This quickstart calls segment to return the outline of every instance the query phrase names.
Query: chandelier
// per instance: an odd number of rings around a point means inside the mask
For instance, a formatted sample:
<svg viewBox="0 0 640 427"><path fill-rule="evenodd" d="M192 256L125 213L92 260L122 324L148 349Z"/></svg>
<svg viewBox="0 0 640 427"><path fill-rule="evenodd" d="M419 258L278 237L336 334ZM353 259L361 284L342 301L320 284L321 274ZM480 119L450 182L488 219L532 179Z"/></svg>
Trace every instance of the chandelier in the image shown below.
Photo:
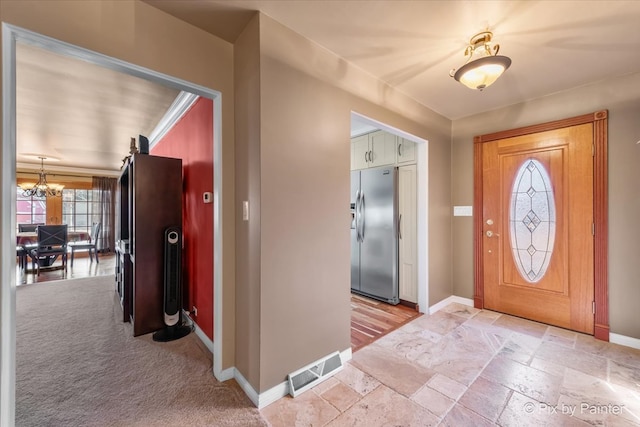
<svg viewBox="0 0 640 427"><path fill-rule="evenodd" d="M492 32L486 31L477 34L472 37L469 44L465 50L464 55L469 58L466 63L457 70L453 69L450 72L450 76L471 89L476 89L481 91L495 82L511 64L511 60L509 57L497 55L499 48L499 44L493 44L493 50L491 41L493 36Z"/></svg>
<svg viewBox="0 0 640 427"><path fill-rule="evenodd" d="M39 198L46 197L61 197L63 188L65 186L58 184L49 184L46 177L47 175L44 171L44 160L47 157L38 157L41 161L41 168L39 174L39 178L37 183L31 183L31 182L20 184L20 187L23 191L23 196L28 197L32 197L34 196Z"/></svg>

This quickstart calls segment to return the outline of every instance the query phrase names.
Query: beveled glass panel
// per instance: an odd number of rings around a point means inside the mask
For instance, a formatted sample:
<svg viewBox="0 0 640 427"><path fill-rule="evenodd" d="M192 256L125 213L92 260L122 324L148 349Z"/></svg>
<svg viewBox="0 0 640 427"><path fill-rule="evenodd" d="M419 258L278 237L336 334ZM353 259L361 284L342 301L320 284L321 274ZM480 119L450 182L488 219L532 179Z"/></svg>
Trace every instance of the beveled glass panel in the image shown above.
<svg viewBox="0 0 640 427"><path fill-rule="evenodd" d="M551 259L555 240L556 224L556 211L553 190L550 177L544 166L537 160L531 158L524 161L516 173L512 187L510 203L509 222L509 230L512 253L517 268L521 276L529 283L536 283L543 277L547 270Z"/></svg>

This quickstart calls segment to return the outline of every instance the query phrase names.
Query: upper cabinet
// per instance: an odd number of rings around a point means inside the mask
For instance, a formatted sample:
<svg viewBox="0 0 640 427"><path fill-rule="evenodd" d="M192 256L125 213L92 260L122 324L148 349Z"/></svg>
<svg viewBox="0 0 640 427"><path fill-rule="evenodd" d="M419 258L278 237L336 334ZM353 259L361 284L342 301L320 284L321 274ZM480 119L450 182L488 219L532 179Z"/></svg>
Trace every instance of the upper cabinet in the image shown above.
<svg viewBox="0 0 640 427"><path fill-rule="evenodd" d="M401 137L397 137L397 164L408 164L415 163L416 159L416 143L407 139Z"/></svg>
<svg viewBox="0 0 640 427"><path fill-rule="evenodd" d="M357 170L380 166L415 163L415 143L384 131L376 131L368 134L358 136L351 139L351 170Z"/></svg>

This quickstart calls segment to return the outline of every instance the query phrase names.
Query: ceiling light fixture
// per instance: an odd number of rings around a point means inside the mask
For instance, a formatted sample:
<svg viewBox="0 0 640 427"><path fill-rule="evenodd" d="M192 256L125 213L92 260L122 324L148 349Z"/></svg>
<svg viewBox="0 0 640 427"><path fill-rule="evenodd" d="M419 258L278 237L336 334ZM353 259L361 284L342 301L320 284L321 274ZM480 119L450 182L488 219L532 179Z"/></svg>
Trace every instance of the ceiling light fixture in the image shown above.
<svg viewBox="0 0 640 427"><path fill-rule="evenodd" d="M466 63L457 70L453 69L450 72L450 76L471 89L476 89L481 91L495 82L511 64L511 58L497 55L499 48L498 44L492 44L491 41L493 36L492 32L486 31L477 34L472 37L469 44L466 48L464 54L468 59Z"/></svg>
<svg viewBox="0 0 640 427"><path fill-rule="evenodd" d="M23 196L28 197L32 197L32 196L40 198L45 197L61 197L64 186L59 184L51 184L47 183L46 173L44 171L44 161L47 157L38 157L41 161L41 169L39 173L39 178L37 183L24 183L20 184L20 187L23 191Z"/></svg>

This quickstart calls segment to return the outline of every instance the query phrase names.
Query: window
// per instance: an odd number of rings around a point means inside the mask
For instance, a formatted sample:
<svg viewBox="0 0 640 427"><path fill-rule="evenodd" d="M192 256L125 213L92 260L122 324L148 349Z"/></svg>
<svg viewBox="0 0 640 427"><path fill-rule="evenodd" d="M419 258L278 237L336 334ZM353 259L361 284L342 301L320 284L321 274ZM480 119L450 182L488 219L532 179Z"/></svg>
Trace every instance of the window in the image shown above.
<svg viewBox="0 0 640 427"><path fill-rule="evenodd" d="M93 191L85 189L63 189L62 200L62 212L63 224L67 224L70 231L85 231L90 232L92 221L92 213L95 209L92 199Z"/></svg>
<svg viewBox="0 0 640 427"><path fill-rule="evenodd" d="M26 196L23 195L23 190L17 186L16 224L26 223L30 224L39 223L46 223L46 197Z"/></svg>
<svg viewBox="0 0 640 427"><path fill-rule="evenodd" d="M556 229L556 216L553 189L550 177L543 164L532 158L526 160L520 167L515 177L512 189L510 208L510 239L515 263L522 277L530 283L537 283L544 275L549 265L554 246Z"/></svg>

